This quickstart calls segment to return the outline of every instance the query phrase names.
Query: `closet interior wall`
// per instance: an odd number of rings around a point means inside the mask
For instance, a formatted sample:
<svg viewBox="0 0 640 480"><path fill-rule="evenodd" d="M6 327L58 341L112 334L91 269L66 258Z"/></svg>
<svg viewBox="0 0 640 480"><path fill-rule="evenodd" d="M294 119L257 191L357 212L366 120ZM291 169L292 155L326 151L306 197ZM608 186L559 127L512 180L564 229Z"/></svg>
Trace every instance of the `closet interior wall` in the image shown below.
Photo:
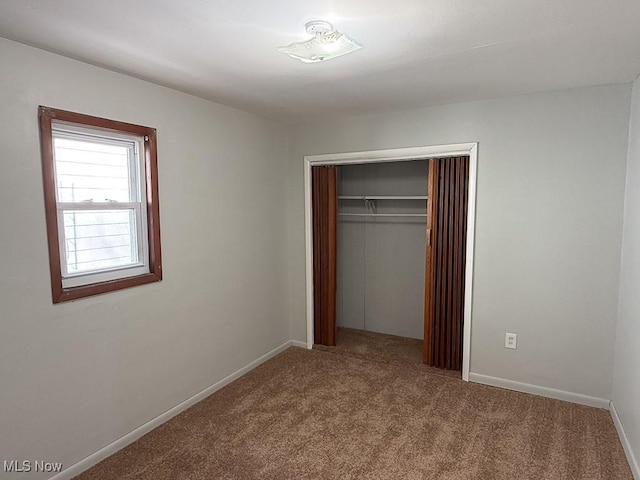
<svg viewBox="0 0 640 480"><path fill-rule="evenodd" d="M339 197L387 196L411 196L426 197L428 185L428 160L340 166L338 192L339 198L338 235L337 318L338 326L419 339L423 339L424 319L424 292L426 233L426 216L344 216L345 213L367 214L372 212L362 199L345 199ZM375 210L378 214L426 214L426 199L376 199Z"/></svg>

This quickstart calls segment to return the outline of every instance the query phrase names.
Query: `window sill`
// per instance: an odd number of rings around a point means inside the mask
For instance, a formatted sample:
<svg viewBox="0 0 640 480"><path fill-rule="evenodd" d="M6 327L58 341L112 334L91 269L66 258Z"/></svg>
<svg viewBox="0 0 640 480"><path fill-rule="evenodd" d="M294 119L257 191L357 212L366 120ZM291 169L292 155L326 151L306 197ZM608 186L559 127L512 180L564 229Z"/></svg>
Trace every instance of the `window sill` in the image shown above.
<svg viewBox="0 0 640 480"><path fill-rule="evenodd" d="M162 281L162 274L160 269L156 269L158 271L136 276L118 279L92 284L73 287L63 287L60 285L53 289L53 303L61 303L86 297L105 293L145 284Z"/></svg>

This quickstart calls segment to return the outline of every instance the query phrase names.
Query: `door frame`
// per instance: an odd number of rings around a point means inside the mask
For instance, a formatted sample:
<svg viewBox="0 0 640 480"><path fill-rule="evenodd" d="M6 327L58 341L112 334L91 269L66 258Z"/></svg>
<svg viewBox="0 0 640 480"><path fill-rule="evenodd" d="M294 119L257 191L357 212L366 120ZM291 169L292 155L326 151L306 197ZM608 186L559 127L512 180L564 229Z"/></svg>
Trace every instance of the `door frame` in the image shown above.
<svg viewBox="0 0 640 480"><path fill-rule="evenodd" d="M315 166L328 165L342 165L407 161L434 158L469 156L470 160L469 171L466 259L464 297L463 359L462 364L462 379L468 382L470 369L472 308L473 273L475 238L475 222L478 142L401 148L380 150L312 155L304 157L305 221L306 279L306 302L307 348L312 348L314 341L314 297L313 274L312 199L311 168Z"/></svg>

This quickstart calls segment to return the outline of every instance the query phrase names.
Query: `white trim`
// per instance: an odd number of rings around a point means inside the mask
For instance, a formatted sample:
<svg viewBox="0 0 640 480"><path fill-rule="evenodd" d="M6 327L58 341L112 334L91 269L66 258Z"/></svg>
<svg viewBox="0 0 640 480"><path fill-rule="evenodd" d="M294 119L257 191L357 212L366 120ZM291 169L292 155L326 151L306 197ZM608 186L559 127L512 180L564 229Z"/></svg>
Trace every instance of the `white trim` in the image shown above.
<svg viewBox="0 0 640 480"><path fill-rule="evenodd" d="M624 450L626 457L635 480L640 480L640 467L638 461L635 456L623 427L621 420L616 409L613 400L610 403L610 412L611 416Z"/></svg>
<svg viewBox="0 0 640 480"><path fill-rule="evenodd" d="M299 347L307 349L309 349L308 343L306 342L295 340L291 340L291 346L295 347Z"/></svg>
<svg viewBox="0 0 640 480"><path fill-rule="evenodd" d="M608 410L610 401L607 399L589 396L581 394L545 387L485 375L474 373L470 373L469 380L473 382L520 392L574 403Z"/></svg>
<svg viewBox="0 0 640 480"><path fill-rule="evenodd" d="M311 183L311 167L323 165L340 165L372 163L406 161L439 157L462 156L468 155L470 159L468 210L464 319L462 377L464 381L469 381L471 343L472 297L474 252L477 167L477 142L455 144L368 151L304 156L305 219L306 282L307 348L312 348L314 339L313 317L314 311L313 274L313 257Z"/></svg>
<svg viewBox="0 0 640 480"><path fill-rule="evenodd" d="M290 340L281 345L208 387L130 432L122 437L97 451L54 476L49 480L69 480L83 472L99 462L120 450L160 425L166 422L178 414L202 400L228 384L234 381L266 361L270 359L293 345L298 346L307 346L301 342Z"/></svg>
<svg viewBox="0 0 640 480"><path fill-rule="evenodd" d="M314 341L314 327L313 323L314 313L313 265L312 211L311 172L311 159L305 157L304 166L304 183L305 205L305 258L306 263L305 267L306 273L305 281L306 287L306 319L307 327L306 331L307 343L307 348L312 349Z"/></svg>
<svg viewBox="0 0 640 480"><path fill-rule="evenodd" d="M477 144L473 144L469 152L470 161L469 170L468 204L466 252L464 307L463 342L462 377L463 381L469 381L471 350L471 328L472 308L473 286L473 273L475 241L475 226L477 179Z"/></svg>
<svg viewBox="0 0 640 480"><path fill-rule="evenodd" d="M469 155L471 150L478 145L475 141L472 143L465 143L444 145L411 147L403 148L380 150L342 153L314 155L304 157L306 161L315 165L338 165L385 162L405 161L448 156L458 156Z"/></svg>

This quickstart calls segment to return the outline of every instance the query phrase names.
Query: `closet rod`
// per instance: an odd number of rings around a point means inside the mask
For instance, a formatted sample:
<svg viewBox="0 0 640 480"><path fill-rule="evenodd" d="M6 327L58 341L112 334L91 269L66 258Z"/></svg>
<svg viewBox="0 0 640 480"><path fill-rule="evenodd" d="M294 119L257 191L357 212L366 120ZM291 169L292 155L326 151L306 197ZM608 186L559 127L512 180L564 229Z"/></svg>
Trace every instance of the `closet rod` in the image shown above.
<svg viewBox="0 0 640 480"><path fill-rule="evenodd" d="M428 214L407 214L397 213L393 214L375 213L376 214L370 213L339 213L338 216L348 216L367 217L371 216L388 217L426 217Z"/></svg>
<svg viewBox="0 0 640 480"><path fill-rule="evenodd" d="M363 196L347 196L343 195L338 197L338 199L345 200L425 200L429 198L427 196L411 195L404 196L400 195L390 196L373 196L369 195Z"/></svg>

